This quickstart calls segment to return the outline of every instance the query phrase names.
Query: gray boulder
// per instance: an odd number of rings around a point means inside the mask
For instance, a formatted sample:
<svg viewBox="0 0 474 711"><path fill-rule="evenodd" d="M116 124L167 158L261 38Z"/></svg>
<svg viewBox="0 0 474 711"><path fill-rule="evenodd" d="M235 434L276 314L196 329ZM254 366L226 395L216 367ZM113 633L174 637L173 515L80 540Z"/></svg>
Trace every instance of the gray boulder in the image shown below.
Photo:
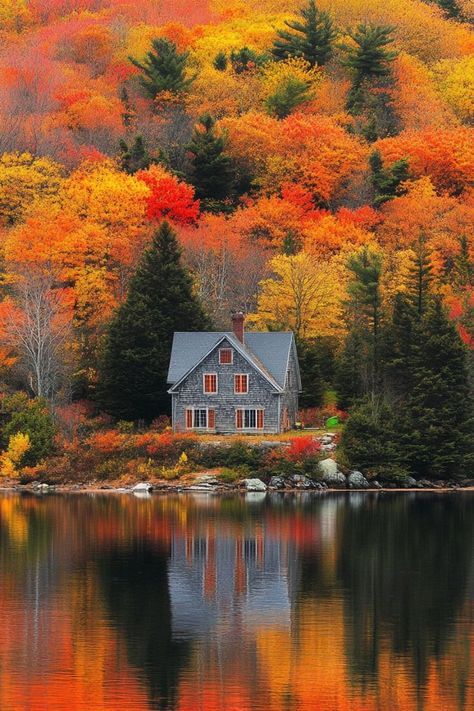
<svg viewBox="0 0 474 711"><path fill-rule="evenodd" d="M199 475L194 481L194 485L205 485L216 486L220 484L219 480L214 476L209 474Z"/></svg>
<svg viewBox="0 0 474 711"><path fill-rule="evenodd" d="M131 490L134 493L142 492L147 493L151 492L153 488L153 487L150 483L146 482L140 482L133 486Z"/></svg>
<svg viewBox="0 0 474 711"><path fill-rule="evenodd" d="M247 478L242 481L242 485L247 491L252 492L263 492L267 490L267 486L264 482L257 478Z"/></svg>
<svg viewBox="0 0 474 711"><path fill-rule="evenodd" d="M363 476L361 472L357 471L351 471L347 477L347 481L349 488L354 489L366 489L370 488L370 485L366 478Z"/></svg>
<svg viewBox="0 0 474 711"><path fill-rule="evenodd" d="M322 481L326 483L329 488L345 488L347 485L346 477L342 473L338 471L337 464L333 459L324 459L319 464L319 469L322 475Z"/></svg>
<svg viewBox="0 0 474 711"><path fill-rule="evenodd" d="M313 484L312 480L307 477L303 475L295 474L290 477L290 482L293 487L299 489L309 489L313 488Z"/></svg>
<svg viewBox="0 0 474 711"><path fill-rule="evenodd" d="M276 489L284 489L286 483L284 477L275 475L277 476L272 476L269 483L269 488Z"/></svg>

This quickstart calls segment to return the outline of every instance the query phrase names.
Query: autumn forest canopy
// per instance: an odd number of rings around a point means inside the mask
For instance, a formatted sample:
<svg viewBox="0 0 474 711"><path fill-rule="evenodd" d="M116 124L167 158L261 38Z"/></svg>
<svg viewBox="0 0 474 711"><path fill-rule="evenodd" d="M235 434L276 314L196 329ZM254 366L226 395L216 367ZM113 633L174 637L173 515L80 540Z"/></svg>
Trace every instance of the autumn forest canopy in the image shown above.
<svg viewBox="0 0 474 711"><path fill-rule="evenodd" d="M440 374L452 399L471 400L474 339L474 6L470 0L139 0L0 0L0 376L4 392L24 391L60 411L80 401L124 420L151 419L165 411L165 368L173 329L228 328L229 313L238 307L248 314L248 329L295 331L304 375L302 405L322 407L328 391L336 393L338 408L356 412L344 446L357 466L380 465L358 449L357 426L393 444L386 456L398 466L422 475L432 466L433 445L411 453L410 433L416 420L422 442L439 414L462 433L451 453L435 463L441 477L461 452L468 454L472 423L469 406L450 408L439 384ZM157 399L139 412L120 407L113 393L131 378L116 361L125 348L136 368L156 357ZM146 263L168 280L169 299L146 294ZM126 323L164 329L135 352ZM393 410L402 403L408 416L394 434ZM177 293L184 293L181 324L172 306ZM441 350L446 359L435 364Z"/></svg>

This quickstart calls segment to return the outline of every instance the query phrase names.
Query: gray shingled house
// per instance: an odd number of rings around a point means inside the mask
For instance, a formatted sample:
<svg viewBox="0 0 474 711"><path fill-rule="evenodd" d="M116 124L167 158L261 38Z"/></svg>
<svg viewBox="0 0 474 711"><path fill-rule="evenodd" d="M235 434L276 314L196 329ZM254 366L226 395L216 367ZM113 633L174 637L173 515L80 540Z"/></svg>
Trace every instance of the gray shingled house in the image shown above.
<svg viewBox="0 0 474 711"><path fill-rule="evenodd" d="M194 431L224 433L279 433L295 426L298 410L298 395L301 390L300 373L294 337L291 332L244 332L244 314L238 313L233 315L233 332L176 332L174 336L168 376L169 392L172 397L172 421L174 431Z"/></svg>

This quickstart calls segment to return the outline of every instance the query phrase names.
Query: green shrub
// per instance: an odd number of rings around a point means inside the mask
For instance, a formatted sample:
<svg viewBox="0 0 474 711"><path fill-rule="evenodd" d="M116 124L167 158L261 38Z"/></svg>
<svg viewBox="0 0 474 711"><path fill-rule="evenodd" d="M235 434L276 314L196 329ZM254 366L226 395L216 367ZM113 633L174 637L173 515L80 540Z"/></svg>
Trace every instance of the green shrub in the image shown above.
<svg viewBox="0 0 474 711"><path fill-rule="evenodd" d="M223 468L220 473L217 477L222 483L226 483L230 484L245 476L247 472L243 468L239 469Z"/></svg>
<svg viewBox="0 0 474 711"><path fill-rule="evenodd" d="M8 446L10 436L19 433L28 434L30 441L30 448L25 454L21 464L25 466L33 466L46 458L53 451L54 439L56 431L52 416L45 401L40 398L31 399L22 391L2 399L3 410L6 415L6 421L1 434L1 441L4 448Z"/></svg>
<svg viewBox="0 0 474 711"><path fill-rule="evenodd" d="M199 463L207 468L226 467L233 468L245 466L252 470L260 468L263 457L262 453L259 449L250 446L239 440L228 445L218 446L209 446L202 450L197 456Z"/></svg>

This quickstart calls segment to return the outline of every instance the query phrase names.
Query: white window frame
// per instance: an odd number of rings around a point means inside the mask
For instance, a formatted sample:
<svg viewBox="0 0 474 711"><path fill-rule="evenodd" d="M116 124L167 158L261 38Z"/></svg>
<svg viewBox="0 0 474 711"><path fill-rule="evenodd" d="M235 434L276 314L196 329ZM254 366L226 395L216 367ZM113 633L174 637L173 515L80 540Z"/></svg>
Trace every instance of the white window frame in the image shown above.
<svg viewBox="0 0 474 711"><path fill-rule="evenodd" d="M193 430L209 430L209 410L215 410L215 408L203 407L186 407L185 412L186 430L190 431ZM205 426L197 426L194 424L195 420L195 414L197 411L201 412L205 411L206 415L206 422ZM187 425L187 419L186 412L191 410L192 414L192 420L193 424L190 429Z"/></svg>
<svg viewBox="0 0 474 711"><path fill-rule="evenodd" d="M234 352L232 348L230 347L223 347L219 349L219 365L232 365L233 363L233 358ZM223 351L229 351L231 355L231 359L229 363L225 363L221 361L221 352Z"/></svg>
<svg viewBox="0 0 474 711"><path fill-rule="evenodd" d="M235 411L235 426L237 431L243 431L260 432L265 429L265 408L261 407L238 407ZM245 427L245 411L253 411L255 414L255 427ZM257 427L258 419L258 413L259 411L263 412L263 427L261 428ZM242 418L242 428L237 428L237 419L239 410L243 413Z"/></svg>
<svg viewBox="0 0 474 711"><path fill-rule="evenodd" d="M203 381L202 379L203 385L203 394L208 395L217 395L219 390L219 384L218 373L216 372L207 372L202 374ZM215 376L216 380L216 390L214 391L206 391L205 386L205 380L207 376Z"/></svg>
<svg viewBox="0 0 474 711"><path fill-rule="evenodd" d="M248 373L234 373L234 394L240 396L244 396L249 394L250 374ZM247 380L247 390L244 392L237 392L236 387L236 377L238 376L246 376ZM258 408L256 409L260 409L262 408Z"/></svg>

